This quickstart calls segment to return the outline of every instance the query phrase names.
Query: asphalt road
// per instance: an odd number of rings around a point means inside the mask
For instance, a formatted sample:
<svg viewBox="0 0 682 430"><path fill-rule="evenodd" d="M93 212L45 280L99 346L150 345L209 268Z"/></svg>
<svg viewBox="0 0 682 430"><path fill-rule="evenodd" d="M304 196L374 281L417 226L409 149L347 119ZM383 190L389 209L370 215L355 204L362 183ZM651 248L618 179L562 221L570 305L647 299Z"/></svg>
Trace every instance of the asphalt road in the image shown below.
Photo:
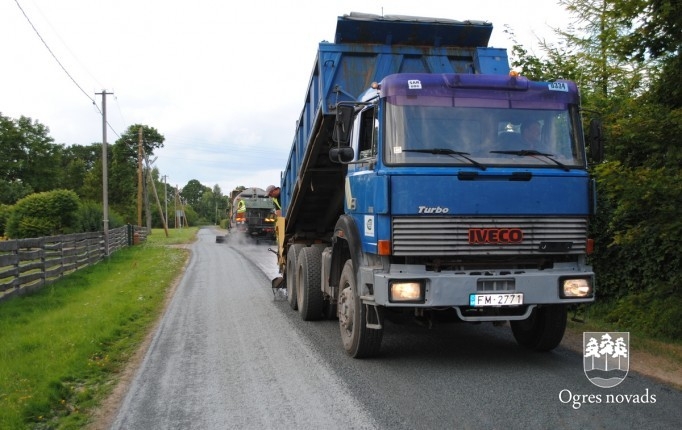
<svg viewBox="0 0 682 430"><path fill-rule="evenodd" d="M286 301L274 297L269 282L277 273L274 254L267 251L270 243L242 240L231 234L224 244L215 242L216 231L202 228L193 246L191 261L115 419L112 429L527 429L677 429L682 427L682 393L631 371L619 386L607 390L593 385L584 374L581 355L561 346L550 353L532 353L517 346L508 327L489 324L444 324L429 328L410 322L399 324L387 322L380 357L363 360L350 359L342 349L337 321L304 322Z"/></svg>

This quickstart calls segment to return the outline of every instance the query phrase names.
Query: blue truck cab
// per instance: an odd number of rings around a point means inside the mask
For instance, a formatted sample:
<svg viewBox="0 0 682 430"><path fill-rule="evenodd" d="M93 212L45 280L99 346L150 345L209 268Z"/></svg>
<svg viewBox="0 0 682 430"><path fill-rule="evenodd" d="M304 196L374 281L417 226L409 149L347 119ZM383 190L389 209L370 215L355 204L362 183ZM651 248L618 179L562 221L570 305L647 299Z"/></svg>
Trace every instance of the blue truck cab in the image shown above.
<svg viewBox="0 0 682 430"><path fill-rule="evenodd" d="M289 303L306 320L338 318L343 346L350 357L370 357L379 351L386 319L408 315L433 321L442 312L464 322L507 322L518 344L536 350L551 350L560 343L565 329L568 306L594 301L594 274L586 259L592 245L588 237L588 222L595 209L594 185L588 174L578 89L572 81L534 82L509 70L506 50L486 47L493 27L487 22L352 14L338 18L335 43L321 42L289 158L281 179L282 217L278 222L279 266L287 289Z"/></svg>

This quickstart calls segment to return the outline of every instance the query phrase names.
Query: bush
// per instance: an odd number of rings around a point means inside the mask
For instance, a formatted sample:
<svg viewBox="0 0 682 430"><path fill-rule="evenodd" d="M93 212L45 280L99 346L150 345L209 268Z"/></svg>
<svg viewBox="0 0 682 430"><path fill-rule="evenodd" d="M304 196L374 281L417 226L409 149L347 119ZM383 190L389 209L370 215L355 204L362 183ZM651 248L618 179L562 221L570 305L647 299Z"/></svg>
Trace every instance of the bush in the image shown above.
<svg viewBox="0 0 682 430"><path fill-rule="evenodd" d="M47 236L72 233L78 231L78 218L79 198L75 192L68 190L55 190L47 192L32 194L18 201L13 207L8 219L5 232L10 238L15 239Z"/></svg>
<svg viewBox="0 0 682 430"><path fill-rule="evenodd" d="M102 204L91 201L87 201L80 204L77 215L78 217L78 232L94 232L103 230L103 209ZM110 229L116 228L125 225L125 223L122 216L110 209L108 223Z"/></svg>
<svg viewBox="0 0 682 430"><path fill-rule="evenodd" d="M682 337L682 327L679 323L682 318L682 296L658 295L648 292L632 293L619 299L611 306L606 314L606 320L617 325L618 330L639 332L657 339L679 341Z"/></svg>
<svg viewBox="0 0 682 430"><path fill-rule="evenodd" d="M655 337L680 338L682 331L676 322L682 317L682 255L679 251L679 245L682 241L682 222L679 216L679 204L682 200L682 175L678 169L667 168L627 167L617 162L608 162L598 166L595 171L598 187L598 214L591 226L591 232L596 241L595 253L590 258L596 272L599 298L608 304L608 319L628 327L639 327L644 334Z"/></svg>
<svg viewBox="0 0 682 430"><path fill-rule="evenodd" d="M79 230L82 232L92 232L101 231L103 227L103 210L102 205L92 201L88 201L81 204L78 211L78 218Z"/></svg>
<svg viewBox="0 0 682 430"><path fill-rule="evenodd" d="M12 209L12 207L8 205L0 204L0 237L4 236L5 234L5 230L6 224Z"/></svg>

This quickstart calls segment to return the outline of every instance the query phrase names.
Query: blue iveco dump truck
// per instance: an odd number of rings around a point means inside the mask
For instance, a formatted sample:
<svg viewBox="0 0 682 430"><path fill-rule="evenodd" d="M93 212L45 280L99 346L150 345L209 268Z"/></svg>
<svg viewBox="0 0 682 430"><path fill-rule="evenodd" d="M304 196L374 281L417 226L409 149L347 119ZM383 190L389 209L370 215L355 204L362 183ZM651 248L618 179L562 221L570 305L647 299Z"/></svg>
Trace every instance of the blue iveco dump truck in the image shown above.
<svg viewBox="0 0 682 430"><path fill-rule="evenodd" d="M378 353L387 320L409 316L428 321L508 322L518 344L536 350L551 350L559 344L565 331L568 306L594 301L594 273L586 261L592 244L588 237L588 222L595 209L594 185L588 174L578 89L572 81L534 82L510 72L506 50L487 47L493 26L487 22L352 13L338 18L334 43L320 42L287 165L281 176L281 214L277 226L279 277L272 283L287 289L289 304L306 320L338 318L343 347L351 357L362 358ZM535 129L535 140L524 140L524 128Z"/></svg>

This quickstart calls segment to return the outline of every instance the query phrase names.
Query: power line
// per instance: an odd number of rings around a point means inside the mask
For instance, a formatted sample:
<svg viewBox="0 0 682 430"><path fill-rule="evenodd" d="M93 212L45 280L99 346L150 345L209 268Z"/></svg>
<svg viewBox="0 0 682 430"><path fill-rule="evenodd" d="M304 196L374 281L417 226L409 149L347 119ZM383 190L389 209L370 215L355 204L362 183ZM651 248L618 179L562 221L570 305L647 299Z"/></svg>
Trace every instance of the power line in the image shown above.
<svg viewBox="0 0 682 430"><path fill-rule="evenodd" d="M76 86L96 107L102 113L98 106L93 98L89 96L70 74L62 64L42 37L27 15L17 0L15 2L29 23L36 34L49 52L61 68Z"/></svg>
<svg viewBox="0 0 682 430"><path fill-rule="evenodd" d="M48 45L36 28L20 4L18 0L15 0L15 2L22 13L40 40L57 63L60 67L73 83L92 103L96 108L101 115L103 115L102 111L96 103L96 102L78 83L67 70L60 61ZM120 136L114 129L108 121L106 123L113 133L120 138Z"/></svg>

